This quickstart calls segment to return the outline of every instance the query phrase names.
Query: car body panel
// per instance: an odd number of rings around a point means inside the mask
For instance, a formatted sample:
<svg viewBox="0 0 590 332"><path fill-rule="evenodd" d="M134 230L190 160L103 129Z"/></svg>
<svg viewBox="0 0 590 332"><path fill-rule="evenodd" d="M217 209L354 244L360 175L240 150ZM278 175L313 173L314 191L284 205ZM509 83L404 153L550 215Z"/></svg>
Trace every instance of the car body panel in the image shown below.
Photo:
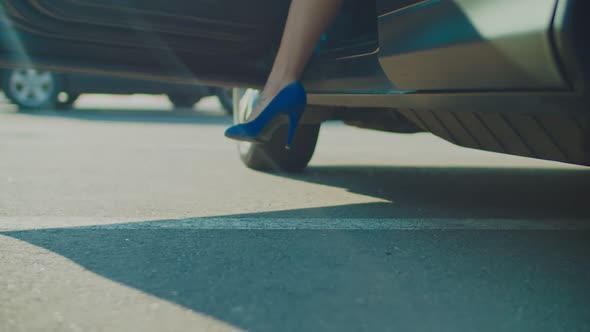
<svg viewBox="0 0 590 332"><path fill-rule="evenodd" d="M588 26L580 16L588 7L588 2L559 0L557 8L555 1L535 2L536 18L529 21L533 23L529 28L521 27L524 32L530 29L532 33L521 35L523 48L515 47L512 55L501 49L489 52L479 52L484 49L494 48L497 44L480 36L473 40L454 34L450 31L421 33L421 29L429 27L436 29L424 21L424 27L416 27L411 22L406 25L414 32L405 37L402 33L390 32L403 30L401 24L391 17L406 11L419 18L433 8L445 7L435 13L449 15L449 21L438 23L443 26L461 25L469 21L459 13L466 12L460 5L479 4L485 9L491 2L477 1L422 1L403 8L382 6L389 1L378 1L380 9L388 8L394 10L381 14L379 27L380 47L378 51L350 58L328 61L319 68L313 67L315 75L321 77L321 72L338 71L348 74L346 82L339 81L334 74L331 79L349 88L331 92L328 82L310 96L311 102L318 105L358 108L406 108L468 112L540 112L588 114L590 105L588 84L590 77L588 66ZM425 60L416 62L402 52L399 56L387 47L412 49L411 45L428 45L419 50L416 58ZM362 68L375 68L374 61L381 62L381 69L359 75L361 71L354 63L365 63ZM447 44L420 42L420 38L432 39L432 34L438 35ZM554 23L550 14L556 7ZM514 7L522 12L527 7ZM492 9L495 15L499 15L497 9ZM531 42L523 41L530 36ZM403 44L405 38L409 46ZM533 76L527 72L537 72ZM510 8L512 1L505 8ZM372 80L364 79L370 76Z"/></svg>
<svg viewBox="0 0 590 332"><path fill-rule="evenodd" d="M414 91L492 90L563 89L567 87L556 63L552 49L550 35L556 0L511 0L479 1L467 0L445 1L432 0L379 16L380 62L397 90Z"/></svg>
<svg viewBox="0 0 590 332"><path fill-rule="evenodd" d="M133 79L128 78L112 77L101 75L69 74L64 74L60 76L64 78L63 87L64 91L77 94L86 93L119 94L133 94L137 93L154 94L175 94L199 96L214 95L214 88L190 84L185 84Z"/></svg>
<svg viewBox="0 0 590 332"><path fill-rule="evenodd" d="M248 82L264 80L270 60L262 61L265 57L272 58L269 50L276 48L288 5L287 1L256 0L256 4L231 0L186 2L175 0L164 3L160 1L73 1L69 0L47 1L27 0L23 1L5 0L0 5L1 34L0 65L5 66L20 67L33 65L58 72L69 71L123 76L159 80L167 79L172 81L198 84L234 80ZM260 11L243 10L259 4Z"/></svg>

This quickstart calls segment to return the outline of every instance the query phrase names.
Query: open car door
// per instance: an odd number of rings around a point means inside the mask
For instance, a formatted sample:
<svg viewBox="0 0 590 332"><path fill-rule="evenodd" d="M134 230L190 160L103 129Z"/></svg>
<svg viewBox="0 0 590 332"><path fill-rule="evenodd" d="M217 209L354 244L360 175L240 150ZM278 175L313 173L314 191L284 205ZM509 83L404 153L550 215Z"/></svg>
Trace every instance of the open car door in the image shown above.
<svg viewBox="0 0 590 332"><path fill-rule="evenodd" d="M0 67L32 67L58 71L70 71L95 74L100 73L150 79L164 79L169 81L211 84L229 82L233 85L262 83L271 62L273 50L277 47L289 4L288 0L190 0L1 0L0 5Z"/></svg>

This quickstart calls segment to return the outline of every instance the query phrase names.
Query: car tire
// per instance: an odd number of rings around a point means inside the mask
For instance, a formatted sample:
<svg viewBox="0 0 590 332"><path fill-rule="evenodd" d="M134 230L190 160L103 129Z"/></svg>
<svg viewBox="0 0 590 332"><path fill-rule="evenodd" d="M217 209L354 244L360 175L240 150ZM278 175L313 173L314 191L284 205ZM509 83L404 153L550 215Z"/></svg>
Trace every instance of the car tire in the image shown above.
<svg viewBox="0 0 590 332"><path fill-rule="evenodd" d="M287 138L288 130L287 124L277 128L268 142L264 144L254 144L246 142L238 142L237 145L240 158L247 167L255 170L281 172L298 172L303 170L308 164L313 156L320 130L320 124L307 124L298 126L291 149L285 149L285 143ZM244 89L234 89L233 93L234 101L234 124L243 123L249 114L242 114L245 108L239 109L240 100L247 90Z"/></svg>
<svg viewBox="0 0 590 332"><path fill-rule="evenodd" d="M233 90L235 89L229 88L217 88L215 93L219 100L219 101L223 108L226 113L231 116L233 115Z"/></svg>
<svg viewBox="0 0 590 332"><path fill-rule="evenodd" d="M192 109L195 104L202 99L202 95L194 95L172 94L168 94L168 98L174 106L175 111L185 111L188 109Z"/></svg>
<svg viewBox="0 0 590 332"><path fill-rule="evenodd" d="M3 72L2 79L2 88L7 98L21 109L35 110L38 109L51 109L55 107L57 102L57 97L61 89L62 81L60 76L52 72L33 69L8 69Z"/></svg>

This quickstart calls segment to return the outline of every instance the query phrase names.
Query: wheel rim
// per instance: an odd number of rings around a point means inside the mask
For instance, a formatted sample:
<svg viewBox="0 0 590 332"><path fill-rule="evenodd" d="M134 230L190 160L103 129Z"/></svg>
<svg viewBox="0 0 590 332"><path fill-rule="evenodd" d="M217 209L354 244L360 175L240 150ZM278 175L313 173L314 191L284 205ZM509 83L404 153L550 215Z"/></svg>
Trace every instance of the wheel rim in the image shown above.
<svg viewBox="0 0 590 332"><path fill-rule="evenodd" d="M253 89L238 89L238 93L233 92L235 97L239 98L237 105L234 102L234 108L238 107L234 111L234 123L236 124L245 123L249 117L253 110L254 105L257 99L259 94L259 90ZM244 142L238 142L238 148L240 153L244 154L248 152L251 147L252 143Z"/></svg>
<svg viewBox="0 0 590 332"><path fill-rule="evenodd" d="M55 86L53 75L47 71L41 71L34 69L19 69L13 71L10 77L9 86L12 94L17 102L25 106L34 107L43 105L48 102L53 94Z"/></svg>

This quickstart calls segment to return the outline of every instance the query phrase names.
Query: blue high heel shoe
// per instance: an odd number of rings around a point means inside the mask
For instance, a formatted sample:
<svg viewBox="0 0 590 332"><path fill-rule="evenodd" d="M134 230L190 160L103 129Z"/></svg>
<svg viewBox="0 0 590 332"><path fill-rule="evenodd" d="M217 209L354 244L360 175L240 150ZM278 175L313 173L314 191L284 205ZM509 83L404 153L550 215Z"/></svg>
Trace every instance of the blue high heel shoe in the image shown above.
<svg viewBox="0 0 590 332"><path fill-rule="evenodd" d="M263 111L253 120L245 123L232 126L226 130L225 136L232 139L257 143L264 143L268 141L272 135L273 131L282 124L288 121L289 127L286 148L290 149L296 129L307 104L306 92L300 82L294 82L287 86L279 92Z"/></svg>

